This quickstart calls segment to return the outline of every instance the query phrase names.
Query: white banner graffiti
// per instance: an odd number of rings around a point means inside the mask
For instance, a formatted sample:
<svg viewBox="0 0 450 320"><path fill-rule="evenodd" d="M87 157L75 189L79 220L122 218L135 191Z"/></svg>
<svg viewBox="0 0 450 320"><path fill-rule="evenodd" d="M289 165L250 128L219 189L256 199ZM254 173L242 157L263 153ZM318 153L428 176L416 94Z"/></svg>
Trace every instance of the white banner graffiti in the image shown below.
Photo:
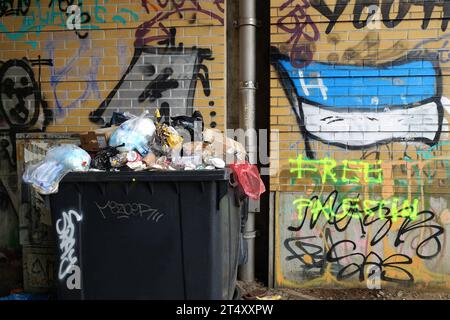
<svg viewBox="0 0 450 320"><path fill-rule="evenodd" d="M78 260L74 255L75 249L75 240L74 235L75 231L75 227L72 220L72 216L76 218L77 222L81 221L82 216L72 209L67 212L62 212L62 218L57 220L56 225L56 230L60 241L59 246L61 250L61 254L59 267L59 271L58 275L60 280L63 280L68 274L72 272Z"/></svg>

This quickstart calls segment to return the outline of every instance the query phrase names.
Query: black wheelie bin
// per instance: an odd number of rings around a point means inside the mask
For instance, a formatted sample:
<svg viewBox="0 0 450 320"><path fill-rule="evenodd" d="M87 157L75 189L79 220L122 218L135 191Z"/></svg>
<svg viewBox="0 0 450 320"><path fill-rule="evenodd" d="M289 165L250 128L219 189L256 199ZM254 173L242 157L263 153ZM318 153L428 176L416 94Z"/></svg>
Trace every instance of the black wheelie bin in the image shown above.
<svg viewBox="0 0 450 320"><path fill-rule="evenodd" d="M229 182L229 169L219 170L144 172L102 172L70 173L61 181L58 193L50 195L51 212L56 232L58 299L69 299L232 299L235 292L241 234L241 217L244 206L240 205Z"/></svg>

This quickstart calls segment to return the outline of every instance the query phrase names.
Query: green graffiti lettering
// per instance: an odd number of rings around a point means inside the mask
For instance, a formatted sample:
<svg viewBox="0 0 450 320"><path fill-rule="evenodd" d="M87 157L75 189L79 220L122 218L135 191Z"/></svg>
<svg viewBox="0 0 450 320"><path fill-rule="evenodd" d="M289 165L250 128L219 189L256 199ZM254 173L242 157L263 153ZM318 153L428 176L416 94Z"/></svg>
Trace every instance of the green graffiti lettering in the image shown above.
<svg viewBox="0 0 450 320"><path fill-rule="evenodd" d="M346 217L357 219L362 219L366 216L373 217L377 215L380 220L384 220L388 218L394 222L401 218L407 218L413 221L417 219L419 208L419 199L405 200L395 197L389 200L385 200L361 199L357 197L344 197L338 205L336 201L339 197L336 190L324 200L315 195L309 199L303 198L294 199L293 203L298 212L298 220L304 219L310 208L311 220L314 224L318 219L322 213L327 221L337 221Z"/></svg>
<svg viewBox="0 0 450 320"><path fill-rule="evenodd" d="M298 220L302 220L303 218L303 216L302 212L303 208L307 208L311 206L312 202L310 199L305 199L302 198L294 200L293 204L296 206L298 215Z"/></svg>
<svg viewBox="0 0 450 320"><path fill-rule="evenodd" d="M404 200L402 205L401 214L402 212L402 217L408 217L413 221L417 219L418 211L419 200L416 198L417 199L413 199L413 201L412 206L409 200Z"/></svg>
<svg viewBox="0 0 450 320"><path fill-rule="evenodd" d="M343 213L347 216L358 219L362 219L362 217L361 213L359 209L359 205L360 199L358 198L347 198L343 199L342 204Z"/></svg>
<svg viewBox="0 0 450 320"><path fill-rule="evenodd" d="M368 199L370 200L364 200L363 203L363 211L366 216L372 217L376 214L374 211L374 209L378 209L378 211L381 206L382 208L381 202L376 200L372 200Z"/></svg>
<svg viewBox="0 0 450 320"><path fill-rule="evenodd" d="M320 160L316 160L304 159L302 155L299 155L297 159L289 159L289 163L291 164L290 173L295 173L298 179L305 178L308 171L312 174L319 173L322 184L329 183L357 184L361 182L361 178L357 176L362 174L364 182L370 184L383 184L383 174L381 166L381 159L375 163L360 161L343 160L342 164L338 164L335 159L328 158L324 158ZM356 173L356 176L349 178L349 173Z"/></svg>
<svg viewBox="0 0 450 320"><path fill-rule="evenodd" d="M364 167L364 178L367 183L376 184L382 184L383 182L383 172L381 166L381 160L378 160L376 164L373 164L366 162L363 163ZM370 175L375 173L375 177Z"/></svg>
<svg viewBox="0 0 450 320"><path fill-rule="evenodd" d="M313 216L313 221L316 221L318 218L320 213L323 213L327 220L328 222L330 219L330 215L334 215L334 213L331 214L331 212L333 212L332 206L332 202L326 202L328 203L324 206L321 200L320 199L316 199L312 210Z"/></svg>
<svg viewBox="0 0 450 320"><path fill-rule="evenodd" d="M335 160L327 158L325 158L319 161L322 166L323 166L322 183L326 183L327 181L327 177L330 177L332 181L336 183L339 180L336 178L336 174L333 170L336 168L337 164Z"/></svg>
<svg viewBox="0 0 450 320"><path fill-rule="evenodd" d="M318 168L315 166L313 166L317 161L313 160L305 159L304 160L302 155L299 155L297 159L290 159L288 163L292 163L296 165L296 168L292 168L290 169L290 173L297 173L297 178L301 180L304 176L303 175L304 172L317 172ZM313 165L311 166L313 167L307 167L309 165Z"/></svg>
<svg viewBox="0 0 450 320"><path fill-rule="evenodd" d="M360 162L361 161L352 161L344 160L343 163L343 168L342 181L345 183L359 183L360 181L359 177L357 176L352 177L352 179L347 178L347 173L349 172L362 173L363 169L361 167L357 168L353 168L349 166L358 166Z"/></svg>

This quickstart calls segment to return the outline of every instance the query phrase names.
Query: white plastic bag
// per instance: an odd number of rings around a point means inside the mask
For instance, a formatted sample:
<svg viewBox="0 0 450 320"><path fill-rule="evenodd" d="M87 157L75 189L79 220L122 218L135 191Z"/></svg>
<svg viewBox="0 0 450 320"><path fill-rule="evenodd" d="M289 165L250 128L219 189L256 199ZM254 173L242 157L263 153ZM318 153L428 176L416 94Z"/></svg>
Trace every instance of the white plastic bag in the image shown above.
<svg viewBox="0 0 450 320"><path fill-rule="evenodd" d="M44 159L36 164L28 164L23 175L24 182L31 184L40 194L49 194L56 193L58 190L59 183L66 174L72 171L85 171L89 170L91 158L87 152L75 145L69 144L65 144L60 146L49 149Z"/></svg>
<svg viewBox="0 0 450 320"><path fill-rule="evenodd" d="M149 151L149 144L153 139L156 128L152 120L147 117L148 111L146 111L138 117L134 117L121 124L119 128L114 131L109 140L109 145L113 147L118 147L117 150L121 152L126 152L134 150L138 151L144 157Z"/></svg>

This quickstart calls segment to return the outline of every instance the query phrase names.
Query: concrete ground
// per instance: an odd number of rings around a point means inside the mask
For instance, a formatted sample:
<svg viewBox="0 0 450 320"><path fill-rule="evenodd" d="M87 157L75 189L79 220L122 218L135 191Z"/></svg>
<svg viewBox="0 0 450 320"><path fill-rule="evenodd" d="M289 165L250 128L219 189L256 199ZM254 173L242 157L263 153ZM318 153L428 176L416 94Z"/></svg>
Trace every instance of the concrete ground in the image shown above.
<svg viewBox="0 0 450 320"><path fill-rule="evenodd" d="M265 299L275 298L277 296L281 296L281 300L450 300L450 291L426 290L422 289L416 290L408 288L402 289L384 289L380 290L358 289L296 289L286 288L272 289L265 287L261 283L255 282L246 282L238 281L238 286L241 291L242 298L245 300L250 300Z"/></svg>

